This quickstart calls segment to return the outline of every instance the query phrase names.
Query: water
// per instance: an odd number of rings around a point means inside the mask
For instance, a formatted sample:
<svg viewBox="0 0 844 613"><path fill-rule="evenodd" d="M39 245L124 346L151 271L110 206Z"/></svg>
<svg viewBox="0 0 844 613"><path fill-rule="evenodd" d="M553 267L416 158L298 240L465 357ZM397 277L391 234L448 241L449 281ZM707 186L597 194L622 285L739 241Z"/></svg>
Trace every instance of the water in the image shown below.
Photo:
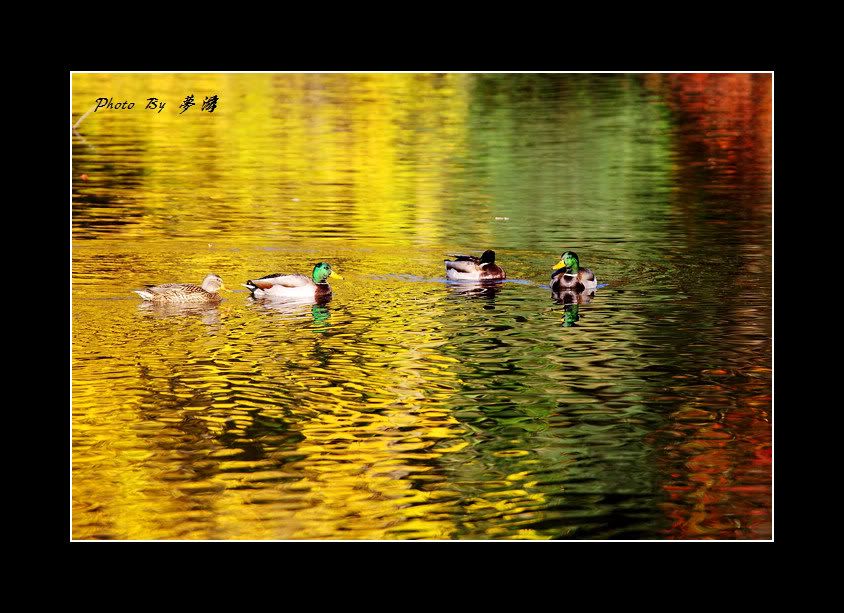
<svg viewBox="0 0 844 613"><path fill-rule="evenodd" d="M770 75L76 75L72 78L74 122L101 96L137 102L132 111L99 111L86 116L73 139L72 232L72 536L76 539L771 539L771 108ZM255 303L240 283L271 272L308 273L317 261L328 261L342 274L327 305ZM132 290L151 283L198 282L211 271L236 289L217 307L182 310L143 307ZM562 251L574 250L602 283L591 302L558 305L546 284ZM492 247L509 280L490 289L445 282L443 260L453 253L478 253ZM168 103L161 114L141 109L152 95ZM179 115L178 104L193 92L198 105ZM203 99L218 94L215 113L199 111Z"/></svg>

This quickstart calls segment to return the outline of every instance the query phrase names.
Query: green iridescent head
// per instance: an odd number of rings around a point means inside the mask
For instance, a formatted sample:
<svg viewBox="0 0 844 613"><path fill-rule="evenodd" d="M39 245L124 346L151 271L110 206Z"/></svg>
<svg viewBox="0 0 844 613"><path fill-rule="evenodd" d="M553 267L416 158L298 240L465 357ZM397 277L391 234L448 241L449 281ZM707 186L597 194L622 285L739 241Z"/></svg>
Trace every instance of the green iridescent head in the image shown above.
<svg viewBox="0 0 844 613"><path fill-rule="evenodd" d="M312 277L314 283L325 283L328 278L336 278L343 279L337 272L333 272L331 266L327 263L321 262L316 264L313 270Z"/></svg>
<svg viewBox="0 0 844 613"><path fill-rule="evenodd" d="M570 268L572 273L577 273L579 270L579 259L576 253L571 251L566 251L561 256L560 260L553 268L553 270L557 270L561 268Z"/></svg>

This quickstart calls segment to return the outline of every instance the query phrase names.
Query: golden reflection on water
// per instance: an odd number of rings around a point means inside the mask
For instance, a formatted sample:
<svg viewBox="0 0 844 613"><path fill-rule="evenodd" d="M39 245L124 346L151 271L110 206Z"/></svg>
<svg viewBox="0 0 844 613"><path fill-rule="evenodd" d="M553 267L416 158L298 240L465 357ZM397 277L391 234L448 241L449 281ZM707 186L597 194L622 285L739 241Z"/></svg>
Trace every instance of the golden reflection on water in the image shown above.
<svg viewBox="0 0 844 613"><path fill-rule="evenodd" d="M121 236L130 240L170 234L173 230L190 239L213 240L223 230L227 237L264 238L282 243L301 236L339 240L349 236L401 246L415 238L438 237L437 228L446 216L443 198L436 197L446 189L450 161L465 139L465 75L411 75L399 79L390 75L289 75L172 76L160 75L139 79L116 75L74 75L73 113L84 114L97 96L119 91L119 98L140 101L154 93L174 105L189 92L216 92L221 102L213 114L192 109L180 115L172 106L160 113L101 110L87 117L79 128L92 143L108 137L110 142L101 149L116 163L139 165L144 171L127 196L144 212L122 229ZM96 195L98 184L112 179L90 171L86 191ZM403 159L399 152L404 147L425 151L425 159ZM302 205L283 207L282 219L272 201L295 201Z"/></svg>
<svg viewBox="0 0 844 613"><path fill-rule="evenodd" d="M142 103L150 95L167 101L165 111L98 111L81 121L74 141L72 347L73 539L266 539L643 538L764 538L770 534L769 404L770 324L765 176L764 120L758 144L735 139L761 112L747 101L759 93L739 80L739 102L699 108L696 80L555 78L527 75L519 81L488 75L73 75L73 120L80 118L100 95ZM212 308L151 308L130 293L147 283L198 282L211 271L230 287L271 272L308 273L317 261L328 261L344 275L327 305L256 302L242 289ZM577 249L610 285L578 306L576 318L549 295L546 272L564 247ZM441 262L449 252L495 247L514 282L493 289L446 286ZM707 289L711 258L727 250L749 273L725 291L742 297L734 303ZM221 98L215 113L175 108L189 94ZM690 164L700 137L711 147L709 165ZM679 113L689 114L688 133L671 128ZM714 125L725 146L702 137ZM732 373L722 384L710 382L716 370ZM700 208L701 193L715 204Z"/></svg>

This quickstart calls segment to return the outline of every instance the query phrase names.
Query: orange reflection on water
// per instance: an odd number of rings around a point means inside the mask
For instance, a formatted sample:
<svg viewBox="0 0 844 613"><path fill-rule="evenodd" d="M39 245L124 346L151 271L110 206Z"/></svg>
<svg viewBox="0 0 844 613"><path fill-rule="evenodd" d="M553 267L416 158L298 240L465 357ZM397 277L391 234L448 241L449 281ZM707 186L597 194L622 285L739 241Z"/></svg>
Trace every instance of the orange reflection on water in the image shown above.
<svg viewBox="0 0 844 613"><path fill-rule="evenodd" d="M663 95L666 103L679 117L682 128L679 141L684 159L683 167L690 169L698 167L716 172L724 184L749 183L759 188L770 187L772 172L772 77L768 74L705 74L679 74L651 75L645 82Z"/></svg>
<svg viewBox="0 0 844 613"><path fill-rule="evenodd" d="M699 387L701 397L687 403L672 415L667 430L653 435L652 440L665 440L660 446L660 462L666 478L663 484L666 499L661 506L672 523L665 536L678 539L708 539L717 538L762 539L771 537L772 454L770 422L768 418L771 402L767 380L764 376L756 377L740 373L715 373L716 377L726 376L745 378L744 382L731 382L731 389L741 389L741 399L723 404L724 390L720 385L706 385Z"/></svg>

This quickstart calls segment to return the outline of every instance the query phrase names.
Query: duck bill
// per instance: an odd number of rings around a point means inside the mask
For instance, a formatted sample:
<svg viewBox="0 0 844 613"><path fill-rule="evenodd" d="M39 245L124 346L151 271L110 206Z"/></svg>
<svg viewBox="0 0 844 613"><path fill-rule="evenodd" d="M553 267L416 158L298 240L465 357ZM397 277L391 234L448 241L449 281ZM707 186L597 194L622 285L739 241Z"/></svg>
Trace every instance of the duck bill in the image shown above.
<svg viewBox="0 0 844 613"><path fill-rule="evenodd" d="M340 274L334 271L333 271L329 274L328 278L332 278L341 279L342 281L343 277Z"/></svg>
<svg viewBox="0 0 844 613"><path fill-rule="evenodd" d="M566 265L564 261L562 260L560 260L557 264L553 266L552 270L558 270L558 269L566 267Z"/></svg>

